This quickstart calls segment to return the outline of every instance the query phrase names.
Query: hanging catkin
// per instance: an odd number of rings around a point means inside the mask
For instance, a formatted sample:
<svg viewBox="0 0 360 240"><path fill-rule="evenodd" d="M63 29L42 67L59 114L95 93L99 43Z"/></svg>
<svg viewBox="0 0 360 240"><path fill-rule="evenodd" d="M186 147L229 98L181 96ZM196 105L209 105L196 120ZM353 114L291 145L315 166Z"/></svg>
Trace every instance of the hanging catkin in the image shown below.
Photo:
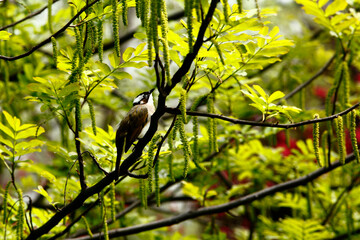
<svg viewBox="0 0 360 240"><path fill-rule="evenodd" d="M168 17L167 12L166 1L165 0L161 0L161 7L160 20L162 37L161 40L163 47L163 54L166 80L170 86L171 83L170 70L170 60L169 56L170 56L169 52L168 39Z"/></svg>
<svg viewBox="0 0 360 240"><path fill-rule="evenodd" d="M117 6L117 0L112 0L112 19L113 35L115 48L115 52L118 57L120 57L120 47L119 30L119 12Z"/></svg>
<svg viewBox="0 0 360 240"><path fill-rule="evenodd" d="M53 34L54 32L52 26L52 8L53 0L48 0L48 25L50 33Z"/></svg>
<svg viewBox="0 0 360 240"><path fill-rule="evenodd" d="M193 0L185 0L185 13L187 20L187 24L188 40L189 52L191 53L193 50L193 15L192 17Z"/></svg>
<svg viewBox="0 0 360 240"><path fill-rule="evenodd" d="M350 133L351 141L353 149L353 152L358 164L360 162L360 158L358 146L356 135L356 112L354 109L350 114Z"/></svg>
<svg viewBox="0 0 360 240"><path fill-rule="evenodd" d="M228 0L222 0L223 8L223 12L226 24L227 23L229 22L229 16L228 9L229 7Z"/></svg>
<svg viewBox="0 0 360 240"><path fill-rule="evenodd" d="M315 122L313 128L313 139L314 153L319 166L320 167L321 167L320 156L320 139L320 135L319 122ZM316 114L314 116L315 119L318 119L320 115Z"/></svg>
<svg viewBox="0 0 360 240"><path fill-rule="evenodd" d="M97 34L98 40L97 38L98 46L98 53L100 62L104 61L103 60L103 21L101 20L99 20L97 28Z"/></svg>
<svg viewBox="0 0 360 240"><path fill-rule="evenodd" d="M96 128L96 124L95 113L93 105L91 100L89 98L87 101L89 108L89 112L90 114L92 129L95 136L97 133Z"/></svg>
<svg viewBox="0 0 360 240"><path fill-rule="evenodd" d="M122 8L122 15L123 23L126 27L128 25L128 21L127 17L128 11L128 6L126 0L121 0Z"/></svg>
<svg viewBox="0 0 360 240"><path fill-rule="evenodd" d="M180 116L176 121L177 128L179 131L181 141L183 145L184 159L184 165L183 176L186 177L187 175L188 170L189 160L191 153L188 141L186 135L184 124L184 119L183 121L181 114Z"/></svg>
<svg viewBox="0 0 360 240"><path fill-rule="evenodd" d="M181 112L182 115L181 118L184 124L187 124L187 119L186 108L186 104L187 92L186 90L182 88L180 92L179 104L180 104L179 108Z"/></svg>
<svg viewBox="0 0 360 240"><path fill-rule="evenodd" d="M101 204L101 215L103 222L104 239L107 240L109 240L108 232L108 228L106 212L105 199L104 192L103 190L100 194Z"/></svg>
<svg viewBox="0 0 360 240"><path fill-rule="evenodd" d="M58 53L56 39L53 37L51 37L51 39L53 50L53 57L55 65L56 67L57 65L57 51Z"/></svg>
<svg viewBox="0 0 360 240"><path fill-rule="evenodd" d="M147 162L148 185L148 191L150 194L153 190L153 170L153 163L155 151L157 146L157 142L160 137L159 133L152 138L152 139L149 145Z"/></svg>
<svg viewBox="0 0 360 240"><path fill-rule="evenodd" d="M6 222L7 216L7 206L9 194L9 188L12 182L10 181L6 184L5 191L3 197L3 224L7 223Z"/></svg>
<svg viewBox="0 0 360 240"><path fill-rule="evenodd" d="M338 145L339 155L339 160L341 164L345 164L346 151L345 144L344 134L343 119L340 115L339 117L335 118L334 120L336 128L336 132Z"/></svg>
<svg viewBox="0 0 360 240"><path fill-rule="evenodd" d="M169 154L168 159L169 175L168 175L170 180L173 181L174 181L173 168L173 158L174 153L173 138L173 134L174 128L169 134L167 139L168 141L169 149L171 152L171 154Z"/></svg>
<svg viewBox="0 0 360 240"><path fill-rule="evenodd" d="M154 168L155 186L155 198L157 207L161 206L160 205L160 185L159 168L159 161L156 161Z"/></svg>
<svg viewBox="0 0 360 240"><path fill-rule="evenodd" d="M327 156L328 145L327 142L328 135L328 131L326 131L328 130L324 131L321 137L321 143L323 154L324 160L324 164L326 168L329 167L329 160Z"/></svg>
<svg viewBox="0 0 360 240"><path fill-rule="evenodd" d="M111 208L110 206L111 212L111 218L114 222L116 219L116 209L115 204L116 200L115 183L114 181L113 181L110 186L110 204Z"/></svg>
<svg viewBox="0 0 360 240"><path fill-rule="evenodd" d="M17 188L18 198L19 204L17 218L18 219L17 226L16 225L17 229L16 236L17 234L17 239L22 240L20 239L24 239L23 235L24 231L23 230L25 215L24 208L24 204L22 190L19 188Z"/></svg>
<svg viewBox="0 0 360 240"><path fill-rule="evenodd" d="M347 108L349 106L350 102L350 75L347 62L345 61L343 61L343 82L342 80L343 86L343 99L342 97L343 103L343 108Z"/></svg>

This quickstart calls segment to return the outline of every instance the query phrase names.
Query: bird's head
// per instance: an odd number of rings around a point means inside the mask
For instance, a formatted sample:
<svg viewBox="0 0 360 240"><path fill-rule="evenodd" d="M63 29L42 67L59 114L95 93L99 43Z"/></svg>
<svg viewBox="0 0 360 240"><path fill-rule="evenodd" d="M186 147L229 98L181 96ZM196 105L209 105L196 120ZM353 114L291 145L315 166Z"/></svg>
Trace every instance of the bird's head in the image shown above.
<svg viewBox="0 0 360 240"><path fill-rule="evenodd" d="M153 105L153 100L152 93L155 89L156 88L149 90L151 91L144 92L140 94L135 98L133 102L133 106L137 105L141 105L146 104L148 103Z"/></svg>

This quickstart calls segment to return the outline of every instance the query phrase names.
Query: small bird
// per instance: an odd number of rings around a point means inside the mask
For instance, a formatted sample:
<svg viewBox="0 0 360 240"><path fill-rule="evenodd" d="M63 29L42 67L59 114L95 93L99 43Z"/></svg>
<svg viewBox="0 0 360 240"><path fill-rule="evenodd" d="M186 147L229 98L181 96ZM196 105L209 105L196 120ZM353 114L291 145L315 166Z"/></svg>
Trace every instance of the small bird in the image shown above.
<svg viewBox="0 0 360 240"><path fill-rule="evenodd" d="M149 90L151 91L144 92L140 94L135 98L133 102L133 106L124 118L120 123L116 133L116 139L117 155L116 164L115 168L117 176L119 175L120 164L121 158L123 153L128 151L131 146L136 139L139 139L144 137L149 128L150 124L151 116L155 113L155 108L152 93L154 89Z"/></svg>

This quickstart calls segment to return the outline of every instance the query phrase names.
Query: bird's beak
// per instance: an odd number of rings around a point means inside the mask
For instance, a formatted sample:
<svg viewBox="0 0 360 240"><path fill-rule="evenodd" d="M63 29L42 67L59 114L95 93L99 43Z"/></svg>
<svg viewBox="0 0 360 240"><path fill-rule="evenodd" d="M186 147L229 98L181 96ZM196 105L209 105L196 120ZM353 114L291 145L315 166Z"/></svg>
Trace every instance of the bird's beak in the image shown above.
<svg viewBox="0 0 360 240"><path fill-rule="evenodd" d="M149 93L151 94L155 89L156 88L154 88L150 90Z"/></svg>

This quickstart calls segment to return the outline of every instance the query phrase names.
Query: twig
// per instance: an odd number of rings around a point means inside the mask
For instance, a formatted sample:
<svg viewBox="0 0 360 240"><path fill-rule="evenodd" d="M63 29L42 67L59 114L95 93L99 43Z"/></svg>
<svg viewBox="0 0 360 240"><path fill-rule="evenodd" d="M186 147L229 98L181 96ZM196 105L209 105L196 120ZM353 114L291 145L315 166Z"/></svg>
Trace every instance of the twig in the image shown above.
<svg viewBox="0 0 360 240"><path fill-rule="evenodd" d="M313 123L329 121L338 117L344 115L348 113L359 106L360 104L359 102L351 107L341 112L327 117L308 120L296 123L284 124L261 122L246 120L237 119L220 115L216 114L207 113L203 112L187 111L187 115L193 116L206 117L215 118L230 122L236 124L255 126L266 127L283 128L285 129L294 128L305 125L313 124ZM181 114L180 110L176 108L167 108L164 110L168 113L179 115Z"/></svg>
<svg viewBox="0 0 360 240"><path fill-rule="evenodd" d="M278 192L280 192L294 188L308 183L316 179L322 175L331 171L338 167L343 166L338 160L331 165L327 168L321 168L299 178L275 185L261 190L243 197L234 200L227 203L214 206L208 207L199 208L198 210L186 212L175 216L145 224L142 224L134 226L111 230L108 232L110 238L135 234L179 223L187 220L196 218L201 216L214 214L228 211L234 208L247 204ZM92 238L88 236L76 238L76 240L87 240L99 237L99 234L94 234ZM356 158L352 153L346 157L346 164L351 162Z"/></svg>
<svg viewBox="0 0 360 240"><path fill-rule="evenodd" d="M87 199L93 195L98 193L111 183L118 175L115 171L111 171L108 175L92 186L82 191L74 200L52 216L48 221L38 228L33 231L28 235L27 239L37 239L47 233L52 229L66 216L82 206L86 199ZM145 147L157 130L159 119L165 114L165 107L166 97L160 94L158 98L158 106L154 114L152 115L151 122L149 129L143 138L140 139L136 146L134 151L125 159L120 167L120 175L122 176L127 175L127 171L142 154L142 152ZM207 28L212 18L217 4L220 0L212 0L205 20L201 24L197 39L195 42L193 53L189 53L185 58L183 64L174 75L172 85L166 87L166 93L169 94L176 84L180 82L183 76L187 73L201 46ZM98 1L96 0L90 4L89 7ZM71 20L66 27L65 28L71 24ZM77 17L79 13L78 14L73 17ZM86 9L82 9L83 12Z"/></svg>
<svg viewBox="0 0 360 240"><path fill-rule="evenodd" d="M311 83L326 71L327 69L331 64L336 57L336 54L334 54L328 61L316 74L306 81L300 85L298 86L284 97L283 99L286 100L290 98L298 92L307 86Z"/></svg>
<svg viewBox="0 0 360 240"><path fill-rule="evenodd" d="M34 12L19 20L8 25L1 27L0 30L1 31L14 26L26 20L38 15L43 12L43 11L47 9L48 6L46 4L46 6L42 8L37 11ZM58 1L60 0L53 0L53 4Z"/></svg>
<svg viewBox="0 0 360 240"><path fill-rule="evenodd" d="M76 14L74 16L71 20L60 29L49 37L36 45L29 50L29 51L19 55L11 57L7 56L0 55L0 59L3 59L8 61L12 61L23 58L30 55L44 45L51 42L51 38L57 36L63 32L70 26L72 22L76 20L82 13L83 12L100 0L94 0L93 2L88 5L84 7Z"/></svg>

